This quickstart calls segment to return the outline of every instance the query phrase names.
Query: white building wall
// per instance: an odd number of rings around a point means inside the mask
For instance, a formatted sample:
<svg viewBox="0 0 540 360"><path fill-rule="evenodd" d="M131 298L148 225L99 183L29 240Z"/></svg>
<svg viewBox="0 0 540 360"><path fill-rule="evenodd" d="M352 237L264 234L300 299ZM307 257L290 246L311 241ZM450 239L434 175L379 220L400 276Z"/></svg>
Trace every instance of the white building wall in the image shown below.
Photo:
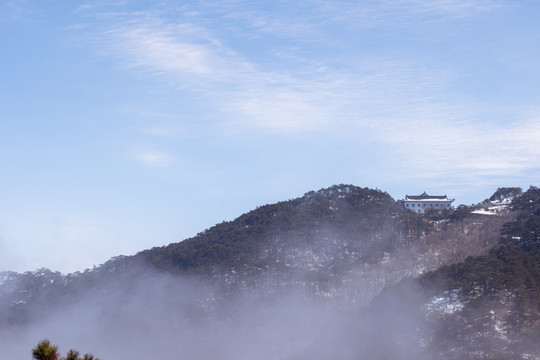
<svg viewBox="0 0 540 360"><path fill-rule="evenodd" d="M415 201L405 200L404 203L404 207L418 213L424 213L428 209L438 209L436 210L445 209L451 209L451 203L447 201Z"/></svg>

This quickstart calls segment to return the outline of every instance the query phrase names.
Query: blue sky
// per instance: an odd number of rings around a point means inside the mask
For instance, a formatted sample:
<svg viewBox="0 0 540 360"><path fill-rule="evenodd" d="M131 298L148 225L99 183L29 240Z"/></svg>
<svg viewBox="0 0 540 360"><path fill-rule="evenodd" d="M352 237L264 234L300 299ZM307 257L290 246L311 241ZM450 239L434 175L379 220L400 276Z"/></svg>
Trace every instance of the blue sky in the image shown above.
<svg viewBox="0 0 540 360"><path fill-rule="evenodd" d="M453 196L459 205L480 202L500 186L537 186L540 175L540 5L539 1L469 0L321 1L92 1L13 0L0 2L0 237L0 270L22 271L45 267L64 272L81 270L107 261L111 257L180 241L224 220L230 220L258 206L300 196L305 192L343 183L382 189L395 198L423 192Z"/></svg>

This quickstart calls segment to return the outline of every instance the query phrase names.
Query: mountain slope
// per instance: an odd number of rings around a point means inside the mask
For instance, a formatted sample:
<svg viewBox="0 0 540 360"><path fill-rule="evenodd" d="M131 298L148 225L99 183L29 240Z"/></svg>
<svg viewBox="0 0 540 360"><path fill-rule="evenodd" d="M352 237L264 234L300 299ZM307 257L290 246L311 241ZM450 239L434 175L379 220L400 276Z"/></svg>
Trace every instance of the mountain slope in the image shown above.
<svg viewBox="0 0 540 360"><path fill-rule="evenodd" d="M196 358L204 353L213 358L233 359L238 351L247 358L313 358L357 358L366 348L375 357L400 358L405 348L412 358L462 358L465 353L477 350L491 355L484 343L466 341L467 333L480 336L475 325L491 316L490 327L485 327L484 336L493 338L504 325L515 330L515 324L491 314L506 311L519 315L512 306L521 293L537 288L536 271L538 260L534 254L538 194L534 188L514 198L511 207L493 216L473 214L474 207L460 207L454 211L421 215L401 208L388 194L381 191L347 185L337 185L290 200L259 207L229 222L224 222L181 242L143 251L133 256L114 258L93 270L65 275L46 270L22 274L4 273L0 285L0 333L7 336L23 325L33 329L46 328L65 337L71 336L57 329L73 329L73 319L84 322L92 332L117 334L109 338L100 338L100 344L87 344L106 356L127 345L122 334L125 330L132 337L143 336L138 329L144 329L145 334L160 333L159 341L152 335L146 335L163 345L163 358L176 351L170 344L180 344ZM522 334L535 334L535 314L532 310L538 295L532 291L521 314L530 320L523 328ZM226 343L239 344L247 335L256 346L248 350L243 348L225 354L217 350ZM481 308L484 315L480 316L474 303L504 302L504 307ZM365 338L361 342L337 334L352 333ZM147 350L142 342L134 359ZM501 188L497 200L508 192ZM111 352L103 351L98 345L110 348ZM214 327L228 335L215 333ZM516 354L517 346L507 354ZM53 321L63 325L48 326ZM514 337L508 344L518 344ZM445 328L453 331L444 336Z"/></svg>
<svg viewBox="0 0 540 360"><path fill-rule="evenodd" d="M540 240L537 234L540 229L540 189L531 187L528 191L514 198L511 204L515 219L505 223L501 232L502 244L483 256L469 257L464 261L456 264L443 266L420 277L414 286L425 291L425 305L429 334L423 334L425 347L437 352L439 358L450 359L476 358L491 359L540 358L540 347L537 342L540 332Z"/></svg>
<svg viewBox="0 0 540 360"><path fill-rule="evenodd" d="M341 185L305 194L303 197L275 204L262 206L230 222L224 222L182 242L141 252L136 256L158 268L172 272L183 271L202 273L210 273L222 271L229 268L246 266L261 269L268 265L265 258L275 258L275 251L308 246L318 250L317 254L321 256L327 255L328 247L333 243L351 247L354 256L361 257L364 262L377 261L387 251L406 243L412 242L431 228L429 222L400 208L389 195L378 190L364 189L348 185Z"/></svg>
<svg viewBox="0 0 540 360"><path fill-rule="evenodd" d="M224 222L202 232L193 238L165 246L143 251L134 256L114 258L96 269L64 276L45 270L20 274L5 274L0 299L12 318L23 319L30 315L22 315L34 304L41 304L47 300L84 294L89 288L106 288L108 283L137 278L138 274L150 270L165 273L207 277L232 291L237 291L238 286L245 287L256 286L261 282L269 282L275 285L287 282L306 287L316 295L345 298L356 305L365 305L385 288L409 276L415 276L443 265L463 261L467 256L484 254L499 242L498 231L509 216L474 218L462 209L453 213L436 213L425 216L403 209L386 192L349 185L337 185L329 188L309 192L299 198L259 207L229 222ZM62 301L50 301L49 307Z"/></svg>

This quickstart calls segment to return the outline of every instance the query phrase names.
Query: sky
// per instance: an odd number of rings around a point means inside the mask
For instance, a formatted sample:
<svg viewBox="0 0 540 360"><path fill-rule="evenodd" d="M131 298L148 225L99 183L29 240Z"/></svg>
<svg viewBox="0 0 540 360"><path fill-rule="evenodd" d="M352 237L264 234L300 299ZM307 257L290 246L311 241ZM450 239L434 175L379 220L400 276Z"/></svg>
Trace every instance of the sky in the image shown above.
<svg viewBox="0 0 540 360"><path fill-rule="evenodd" d="M112 257L184 240L220 222L231 220L256 207L301 196L306 192L341 183L380 189L398 199L407 194L447 194L457 205L477 203L490 196L499 187L540 185L540 2L495 0L265 1L224 0L218 1L91 1L7 0L0 2L0 269L20 272L45 267L66 273L98 266Z"/></svg>

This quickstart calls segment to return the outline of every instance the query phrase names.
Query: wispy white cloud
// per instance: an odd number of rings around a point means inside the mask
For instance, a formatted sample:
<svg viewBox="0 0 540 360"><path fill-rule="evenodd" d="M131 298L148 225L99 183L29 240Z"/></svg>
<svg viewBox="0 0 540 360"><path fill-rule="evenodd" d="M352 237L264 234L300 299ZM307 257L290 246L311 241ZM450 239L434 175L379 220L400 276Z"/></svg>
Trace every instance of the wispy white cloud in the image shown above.
<svg viewBox="0 0 540 360"><path fill-rule="evenodd" d="M287 62L287 66L281 67L255 61L248 54L238 52L223 44L219 35L220 27L212 29L209 20L196 22L193 16L181 16L173 21L159 12L139 12L131 14L122 13L102 35L107 52L116 52L128 66L157 75L173 83L175 87L202 95L209 106L224 114L222 122L274 130L297 131L323 128L339 119L339 113L347 113L346 108L360 108L360 114L387 107L384 102L410 101L410 94L422 88L424 98L435 87L440 87L448 77L445 69L429 69L417 61L410 63L394 58L371 58L367 55L355 61L364 65L368 70L352 65L353 59L345 60L346 70L337 70L325 57L310 59L309 54L295 55L279 50L270 55ZM371 3L360 5L347 2L329 3L314 1L312 10L305 14L301 12L307 6L293 6L294 14L287 18L282 14L278 15L262 11L244 2L225 4L229 13L222 16L236 20L244 18L252 35L259 31L297 38L313 36L321 42L327 24L334 22L358 24L357 14L378 21L383 18L390 19L393 15L404 17L403 12L414 13L421 11L437 13L460 12L464 14L475 10L492 8L494 3L480 0L442 0L431 2L420 0L402 0L395 2ZM239 36L249 36L237 29Z"/></svg>
<svg viewBox="0 0 540 360"><path fill-rule="evenodd" d="M233 51L225 47L205 29L191 24L172 25L153 19L129 22L110 29L104 34L107 41L108 51L119 51L125 62L129 67L151 72L172 82L177 88L204 95L215 109L231 115L232 123L236 124L243 122L247 125L269 128L295 130L309 128L324 122L325 110L320 105L321 92L329 86L321 81L298 78L285 73L262 70Z"/></svg>
<svg viewBox="0 0 540 360"><path fill-rule="evenodd" d="M75 9L75 13L88 11L94 8L94 5L90 4L82 4Z"/></svg>
<svg viewBox="0 0 540 360"><path fill-rule="evenodd" d="M378 58L364 59L347 71L337 70L318 60L312 61L302 59L309 67L305 72L282 69L264 69L261 65L247 60L215 39L210 31L191 24L171 25L153 19L129 22L108 31L109 45L122 53L125 62L131 67L153 72L169 80L174 79L173 83L179 88L201 94L215 110L226 114L222 121L237 125L295 132L304 130L323 129L330 124L340 120L340 113L348 113L343 109L352 108L384 108L389 97L396 101L405 93L409 94L420 90L425 93L438 86L446 74L423 69L421 64L409 64L405 62Z"/></svg>
<svg viewBox="0 0 540 360"><path fill-rule="evenodd" d="M401 58L390 55L356 54L356 58L346 59L327 53L311 60L309 52L293 54L282 49L270 53L279 65L284 60L288 66L272 65L271 61L257 61L252 54L231 48L219 34L220 27L211 28L212 21L194 22L202 14L195 10L196 15L173 21L156 12L125 14L103 33L104 47L122 57L127 66L163 77L180 90L201 94L207 105L222 115L221 123L245 128L297 132L312 130L325 131L331 126L349 128L355 125L359 132L367 132L394 150L414 169L427 169L419 177L442 177L450 169L473 176L488 176L506 171L518 171L537 166L530 160L539 154L538 148L520 140L539 133L535 122L523 117L500 127L479 119L478 112L489 111L490 105L468 103L450 90L459 77L457 70L443 64L427 66L420 58ZM226 16L236 20L243 18L250 33L241 36L262 36L266 33L291 38L312 38L318 34L325 34L327 25L340 23L347 27L378 26L400 21L414 23L438 17L456 18L471 15L508 5L502 1L466 0L401 0L363 4L344 2L314 2L314 9L303 16L298 12L289 18L252 9L232 12ZM171 160L158 154L146 153L139 156L139 160L152 166L167 166ZM338 50L332 39L322 36L319 47L327 47L329 52ZM160 126L146 130L161 135L173 133L174 127Z"/></svg>
<svg viewBox="0 0 540 360"><path fill-rule="evenodd" d="M179 75L196 75L210 77L216 73L219 67L216 61L220 58L215 55L215 44L191 42L193 35L199 31L188 23L175 27L174 32L166 29L161 30L162 24L157 23L138 23L132 26L120 27L111 29L107 32L106 36L113 40L127 58L128 64L135 67L147 67L159 73Z"/></svg>
<svg viewBox="0 0 540 360"><path fill-rule="evenodd" d="M326 108L318 104L312 94L307 94L303 92L286 89L277 89L270 91L255 91L237 96L231 103L227 104L227 108L236 113L242 115L243 119L251 119L257 126L269 129L276 129L293 131L306 130L319 127L327 122L329 114Z"/></svg>
<svg viewBox="0 0 540 360"><path fill-rule="evenodd" d="M433 112L428 118L426 111L416 119L405 116L394 122L389 126L382 127L378 135L382 141L393 147L403 163L403 176L411 178L438 180L451 177L456 181L460 179L464 183L483 178L507 176L517 178L532 169L540 169L537 160L540 156L540 144L534 140L540 137L540 111L535 115L518 121L500 124L473 121L476 114L463 109L453 113L441 106L439 113ZM469 121L461 121L451 118L457 114L462 118L468 118ZM429 111L435 110L437 106L432 106ZM490 111L484 107L483 111Z"/></svg>
<svg viewBox="0 0 540 360"><path fill-rule="evenodd" d="M152 151L146 151L144 152L140 152L135 155L135 159L139 162L147 166L154 167L161 167L159 168L167 167L171 165L173 161L173 156L164 152Z"/></svg>

